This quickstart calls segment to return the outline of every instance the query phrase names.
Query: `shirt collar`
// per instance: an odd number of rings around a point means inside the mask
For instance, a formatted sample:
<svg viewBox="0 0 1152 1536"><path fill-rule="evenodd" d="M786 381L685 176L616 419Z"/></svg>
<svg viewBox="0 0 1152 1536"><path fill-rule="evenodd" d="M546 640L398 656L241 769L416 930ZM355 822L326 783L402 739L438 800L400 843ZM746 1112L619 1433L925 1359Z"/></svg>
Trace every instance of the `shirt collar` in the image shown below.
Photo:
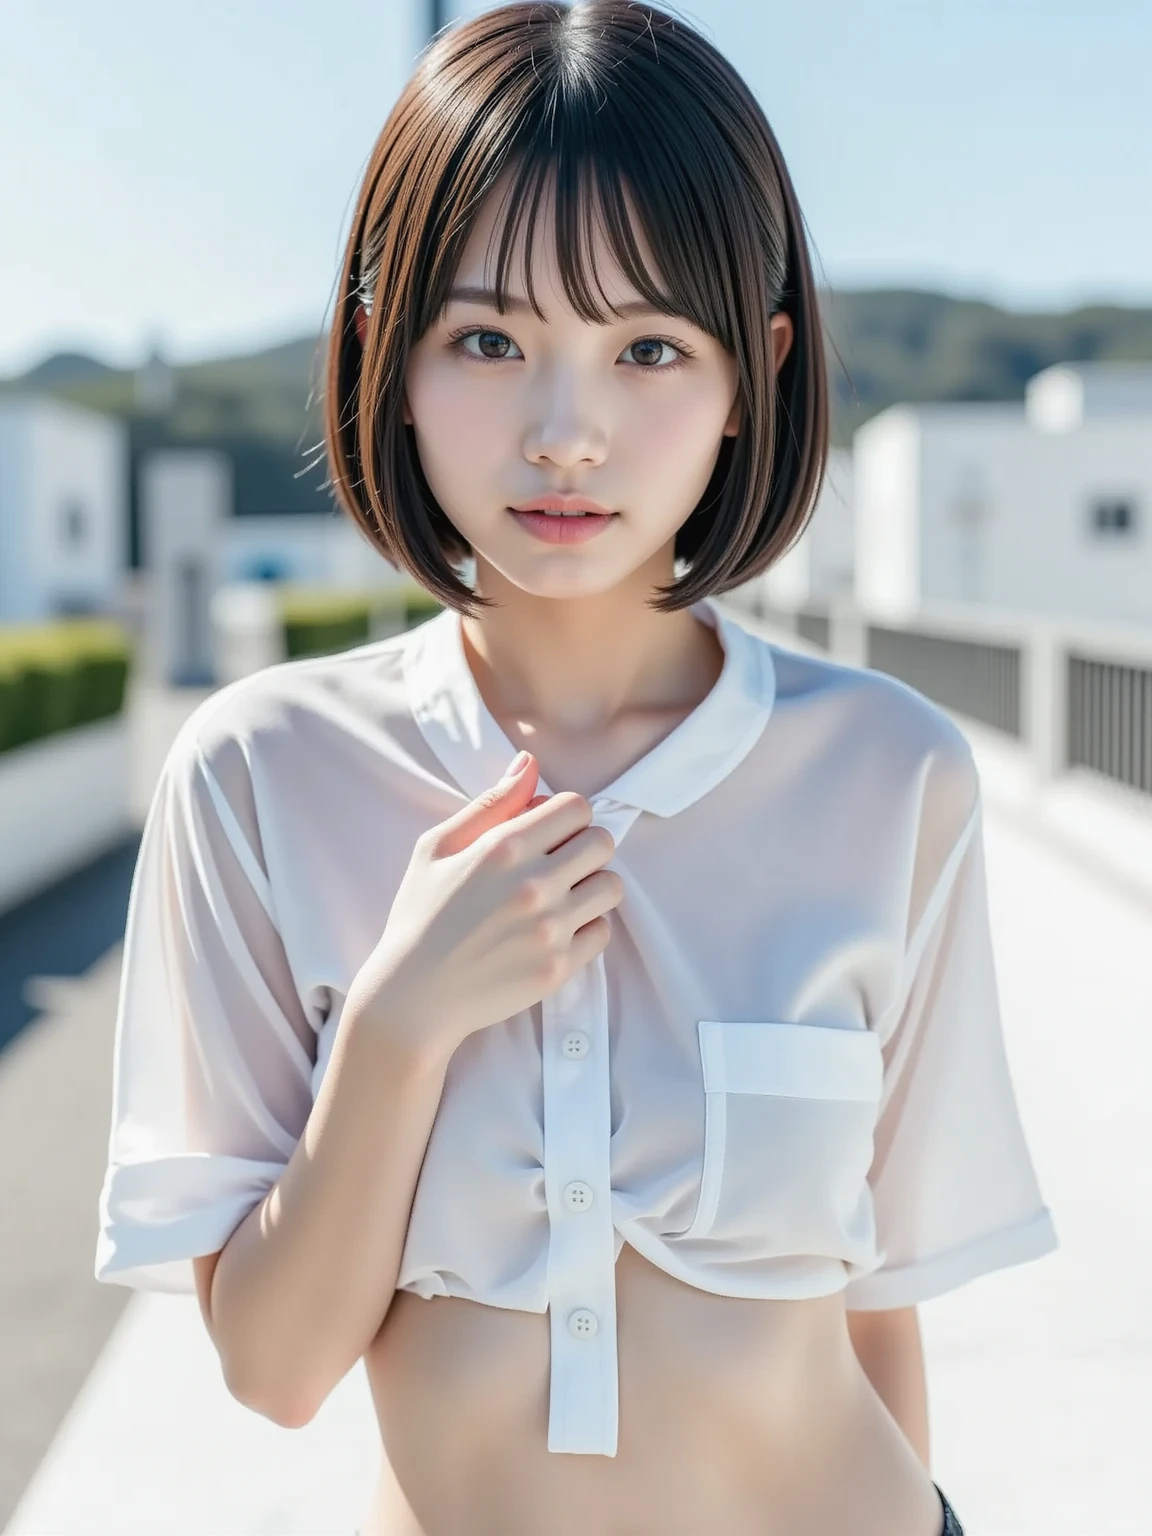
<svg viewBox="0 0 1152 1536"><path fill-rule="evenodd" d="M620 805L662 816L673 816L723 781L753 748L767 724L775 698L775 673L769 644L739 625L707 597L690 606L692 614L716 630L725 655L721 675L703 701L653 749L590 799L593 806ZM461 615L447 606L437 616L414 629L405 653L406 684L411 712L429 746L470 800L496 783L518 751L487 708L469 666L463 644ZM540 777L537 794L555 793Z"/></svg>

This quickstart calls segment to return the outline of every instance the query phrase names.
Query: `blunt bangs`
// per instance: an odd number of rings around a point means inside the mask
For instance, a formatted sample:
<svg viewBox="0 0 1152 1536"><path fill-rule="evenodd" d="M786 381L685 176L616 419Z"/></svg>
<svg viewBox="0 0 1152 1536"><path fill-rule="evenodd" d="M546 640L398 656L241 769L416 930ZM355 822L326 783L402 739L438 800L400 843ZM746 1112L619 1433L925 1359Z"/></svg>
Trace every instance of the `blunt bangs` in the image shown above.
<svg viewBox="0 0 1152 1536"><path fill-rule="evenodd" d="M828 454L827 380L816 290L795 195L772 131L747 86L715 48L673 15L631 0L590 0L584 4L519 3L488 12L439 35L425 53L382 130L365 176L344 257L335 317L327 341L325 432L332 487L339 503L391 565L404 570L442 602L472 617L492 603L470 590L454 569L473 552L429 491L401 405L408 354L442 314L462 252L485 200L503 183L493 280L498 311L506 312L514 254L523 234L522 288L541 321L530 262L541 210L550 206L552 247L566 298L576 313L593 324L617 317L590 258L598 227L624 279L655 308L684 317L717 339L737 361L742 422L736 438L724 437L709 485L677 534L674 556L686 571L650 604L668 613L753 579L796 542L813 512ZM794 342L777 376L773 367L768 318L780 310L792 317ZM360 302L370 314L363 349L353 320ZM654 271L644 261L633 217L652 255Z"/></svg>

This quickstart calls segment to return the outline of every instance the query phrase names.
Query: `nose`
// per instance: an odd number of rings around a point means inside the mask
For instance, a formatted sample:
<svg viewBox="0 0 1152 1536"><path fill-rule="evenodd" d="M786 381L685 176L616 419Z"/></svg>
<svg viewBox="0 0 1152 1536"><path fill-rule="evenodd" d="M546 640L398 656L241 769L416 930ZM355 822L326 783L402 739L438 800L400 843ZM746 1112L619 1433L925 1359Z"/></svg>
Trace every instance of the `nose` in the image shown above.
<svg viewBox="0 0 1152 1536"><path fill-rule="evenodd" d="M589 383L582 384L572 369L554 369L546 375L538 373L531 387L528 421L524 437L524 453L529 462L567 468L583 463L600 464L607 452L607 433L603 417L604 393L601 389L599 407Z"/></svg>

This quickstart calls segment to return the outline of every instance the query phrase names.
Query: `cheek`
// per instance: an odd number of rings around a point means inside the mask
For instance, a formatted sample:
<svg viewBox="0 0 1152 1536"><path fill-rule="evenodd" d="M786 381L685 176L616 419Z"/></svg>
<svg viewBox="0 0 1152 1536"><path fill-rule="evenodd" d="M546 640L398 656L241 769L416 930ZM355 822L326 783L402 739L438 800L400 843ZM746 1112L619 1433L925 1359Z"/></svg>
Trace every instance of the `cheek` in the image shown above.
<svg viewBox="0 0 1152 1536"><path fill-rule="evenodd" d="M628 431L619 440L630 445L630 451L647 461L663 480L674 480L710 473L722 440L723 429L729 412L729 402L719 391L710 389L663 389L662 383L654 381L643 386L652 396L641 396L632 412Z"/></svg>
<svg viewBox="0 0 1152 1536"><path fill-rule="evenodd" d="M454 474L472 476L485 462L500 462L506 451L508 406L499 390L486 388L461 376L463 370L429 368L410 375L406 394L425 473L451 480Z"/></svg>

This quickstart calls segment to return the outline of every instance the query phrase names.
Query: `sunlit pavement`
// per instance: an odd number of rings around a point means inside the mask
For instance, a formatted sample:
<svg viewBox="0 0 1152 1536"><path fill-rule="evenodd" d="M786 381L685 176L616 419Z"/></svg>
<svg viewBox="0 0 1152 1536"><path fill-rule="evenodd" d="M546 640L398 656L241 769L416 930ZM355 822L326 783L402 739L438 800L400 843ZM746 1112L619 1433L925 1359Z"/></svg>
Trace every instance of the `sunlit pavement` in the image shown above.
<svg viewBox="0 0 1152 1536"><path fill-rule="evenodd" d="M1152 1167L1146 1106L1152 1069L1152 813L1119 795L1112 802L1070 782L1040 806L1011 750L965 721L980 764L986 804L987 865L1005 1031L1024 1122L1062 1246L1056 1254L982 1279L921 1307L930 1389L934 1473L972 1536L1135 1536L1149 1531L1143 1464L1152 1416L1152 1277L1148 1214L1152 1207ZM364 1517L379 1451L363 1365L356 1366L306 1429L286 1431L241 1408L226 1394L193 1297L132 1296L5 1529L10 1536L219 1536L245 1532L348 1536ZM1126 861L1132 885L1094 873L1094 864L1118 869ZM102 1028L109 1032L105 980Z"/></svg>
<svg viewBox="0 0 1152 1536"><path fill-rule="evenodd" d="M67 1536L226 1536L243 1533L351 1536L368 1511L378 1464L379 1440L363 1363L358 1364L326 1401L316 1419L300 1430L288 1431L242 1408L225 1390L194 1299L148 1294L132 1298L8 1528L8 1533Z"/></svg>

